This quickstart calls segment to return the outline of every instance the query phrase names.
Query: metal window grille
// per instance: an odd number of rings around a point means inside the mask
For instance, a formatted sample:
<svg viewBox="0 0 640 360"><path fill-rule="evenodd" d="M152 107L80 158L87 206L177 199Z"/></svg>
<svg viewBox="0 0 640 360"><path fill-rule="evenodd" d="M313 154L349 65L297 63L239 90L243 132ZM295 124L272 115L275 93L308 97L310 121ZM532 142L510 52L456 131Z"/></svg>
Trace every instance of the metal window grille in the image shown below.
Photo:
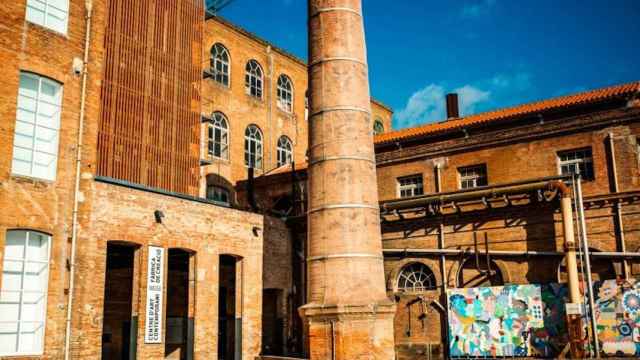
<svg viewBox="0 0 640 360"><path fill-rule="evenodd" d="M248 167L260 169L262 168L262 134L259 128L255 125L251 125L246 128L245 134L245 141L244 145L245 153L245 165Z"/></svg>
<svg viewBox="0 0 640 360"><path fill-rule="evenodd" d="M463 189L476 188L474 187L486 186L488 183L486 165L478 165L459 168L458 170L460 178L460 188Z"/></svg>
<svg viewBox="0 0 640 360"><path fill-rule="evenodd" d="M427 290L436 289L436 281L433 272L425 265L421 263L414 263L406 266L402 269L398 278L397 289L401 292L422 292Z"/></svg>
<svg viewBox="0 0 640 360"><path fill-rule="evenodd" d="M230 58L228 50L220 43L215 43L211 50L211 71L213 75L213 79L217 82L225 86L229 87L230 71Z"/></svg>
<svg viewBox="0 0 640 360"><path fill-rule="evenodd" d="M424 193L423 180L422 175L413 175L411 176L403 177L398 179L398 191L401 198L411 197L416 196L423 195Z"/></svg>
<svg viewBox="0 0 640 360"><path fill-rule="evenodd" d="M291 163L293 159L293 149L292 144L289 138L285 136L281 136L278 140L277 151L277 165L278 167L286 165Z"/></svg>
<svg viewBox="0 0 640 360"><path fill-rule="evenodd" d="M559 152L558 155L559 171L561 175L565 175L580 174L584 180L594 180L594 172L592 152L591 148L582 148Z"/></svg>
<svg viewBox="0 0 640 360"><path fill-rule="evenodd" d="M228 148L229 144L228 127L228 123L226 118L221 112L215 112L213 115L213 123L208 126L208 155L224 160L228 160Z"/></svg>
<svg viewBox="0 0 640 360"><path fill-rule="evenodd" d="M291 80L285 75L280 75L277 82L277 104L280 109L287 112L292 112L293 108L293 88Z"/></svg>
<svg viewBox="0 0 640 360"><path fill-rule="evenodd" d="M250 60L246 65L245 82L245 86L246 94L260 99L262 98L263 86L263 74L262 69L258 62L254 60Z"/></svg>

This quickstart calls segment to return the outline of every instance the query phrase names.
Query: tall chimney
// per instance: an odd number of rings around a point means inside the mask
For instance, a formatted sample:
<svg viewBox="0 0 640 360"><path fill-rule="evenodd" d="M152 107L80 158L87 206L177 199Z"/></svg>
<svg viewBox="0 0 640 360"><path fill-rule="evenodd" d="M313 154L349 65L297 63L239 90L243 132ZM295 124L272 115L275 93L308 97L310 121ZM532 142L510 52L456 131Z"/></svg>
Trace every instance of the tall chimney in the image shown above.
<svg viewBox="0 0 640 360"><path fill-rule="evenodd" d="M308 323L310 359L394 359L393 319L395 314L395 304L387 298L383 265L375 159L374 154L367 63L361 0L309 0L309 78L310 92L308 244L309 302L299 310Z"/></svg>
<svg viewBox="0 0 640 360"><path fill-rule="evenodd" d="M459 111L458 94L454 93L451 93L446 95L446 103L447 119L458 118L459 116Z"/></svg>

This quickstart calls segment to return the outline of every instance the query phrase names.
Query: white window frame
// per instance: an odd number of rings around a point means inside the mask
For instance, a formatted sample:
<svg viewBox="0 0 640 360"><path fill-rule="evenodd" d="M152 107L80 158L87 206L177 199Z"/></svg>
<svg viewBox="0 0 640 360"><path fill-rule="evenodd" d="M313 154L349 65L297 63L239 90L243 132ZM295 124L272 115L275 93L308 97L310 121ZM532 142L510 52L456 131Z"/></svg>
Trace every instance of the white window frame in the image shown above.
<svg viewBox="0 0 640 360"><path fill-rule="evenodd" d="M48 295L49 275L52 242L50 235L36 231L26 230L10 230L6 232L6 238L8 239L11 233L25 233L24 242L23 254L21 258L12 258L7 256L6 245L5 243L4 256L1 276L2 288L0 291L0 304L3 303L4 294L9 293L18 293L19 299L18 308L17 321L8 321L0 318L0 324L5 323L5 324L14 323L17 325L17 335L16 351L8 353L4 353L0 352L0 356L38 356L44 353L45 334L46 328ZM25 323L38 324L42 327L40 340L41 348L27 351L21 351L21 339L25 333L21 331ZM21 320L22 312L25 308L25 293L40 295L42 306L39 310L42 315L41 320L37 321ZM28 264L39 264L45 267L40 270L45 272L42 276L45 278L42 291L30 290L25 290L25 274L28 273ZM32 233L44 237L47 242L47 252L45 260L29 260L29 241ZM4 278L8 262L17 262L22 264L21 279L21 284L20 289L7 289L7 282Z"/></svg>
<svg viewBox="0 0 640 360"><path fill-rule="evenodd" d="M225 115L220 112L214 112L212 115L213 122L207 125L207 154L211 157L223 160L229 160L229 134L228 121ZM216 146L218 146L220 153L216 155Z"/></svg>
<svg viewBox="0 0 640 360"><path fill-rule="evenodd" d="M419 196L424 195L424 182L422 174L415 174L413 175L405 176L397 178L397 198L405 198ZM403 196L403 192L410 192L410 194Z"/></svg>
<svg viewBox="0 0 640 360"><path fill-rule="evenodd" d="M245 91L247 95L260 99L262 99L263 95L263 71L261 65L257 61L252 59L253 60L248 61L245 70Z"/></svg>
<svg viewBox="0 0 640 360"><path fill-rule="evenodd" d="M286 74L282 74L278 77L277 84L277 106L282 110L288 113L293 113L293 95L294 93L293 88L293 84L290 78Z"/></svg>
<svg viewBox="0 0 640 360"><path fill-rule="evenodd" d="M277 166L280 167L289 164L293 162L293 146L291 140L286 136L284 135L279 137L277 147Z"/></svg>
<svg viewBox="0 0 640 360"><path fill-rule="evenodd" d="M63 85L53 80L28 72L20 72L20 82L27 81L37 81L37 88L35 92L35 97L28 94L28 90L19 85L12 160L12 174L51 181L56 179L61 116L63 92ZM43 85L53 86L57 91L53 101L47 101L43 99ZM47 173L38 175L36 171L37 166ZM45 159L49 158L49 163L39 163L38 158ZM42 138L43 134L49 133L49 138ZM27 166L28 170L20 169ZM50 115L43 111L51 112ZM26 158L30 152L30 158ZM33 109L28 108L33 105Z"/></svg>
<svg viewBox="0 0 640 360"><path fill-rule="evenodd" d="M44 27L60 34L66 35L68 30L69 10L69 0L27 0L25 17L27 21ZM61 29L54 27L51 23L51 18L57 18L63 24ZM60 8L56 3L60 3L61 1L66 8ZM38 13L42 13L42 17L40 20Z"/></svg>
<svg viewBox="0 0 640 360"><path fill-rule="evenodd" d="M488 185L488 177L486 164L475 165L462 167L458 168L459 184L459 189L463 190L467 189L471 189L479 187ZM479 179L484 179L484 184L480 183ZM470 182L471 186L465 186L466 182ZM473 172L477 170L477 172Z"/></svg>
<svg viewBox="0 0 640 360"><path fill-rule="evenodd" d="M215 43L211 49L211 72L213 75L213 79L220 84L226 87L230 87L231 73L231 67L230 54L228 50L225 46L220 43Z"/></svg>
<svg viewBox="0 0 640 360"><path fill-rule="evenodd" d="M245 133L244 149L245 153L245 165L247 168L252 167L255 169L262 169L263 149L263 138L262 133L260 129L257 125L251 124L246 128Z"/></svg>
<svg viewBox="0 0 640 360"><path fill-rule="evenodd" d="M425 291L437 289L437 282L434 272L426 265L419 262L415 262L403 266L398 275L396 282L396 288L398 292L407 293L412 293L425 292ZM410 281L414 285L410 287L406 286ZM404 279L404 286L400 286ZM416 286L416 284L420 284L423 286Z"/></svg>
<svg viewBox="0 0 640 360"><path fill-rule="evenodd" d="M591 174L581 174L583 180L595 180L595 170L593 160L593 153L591 147L583 147L581 148L572 149L560 151L556 154L557 158L558 174L563 176L563 172L562 170L563 166L568 166L579 167L583 163L585 167L590 166L591 170ZM569 156L570 154L574 155L573 159L565 160L561 159L565 156ZM579 155L584 155L580 158ZM571 172L568 173L570 176Z"/></svg>

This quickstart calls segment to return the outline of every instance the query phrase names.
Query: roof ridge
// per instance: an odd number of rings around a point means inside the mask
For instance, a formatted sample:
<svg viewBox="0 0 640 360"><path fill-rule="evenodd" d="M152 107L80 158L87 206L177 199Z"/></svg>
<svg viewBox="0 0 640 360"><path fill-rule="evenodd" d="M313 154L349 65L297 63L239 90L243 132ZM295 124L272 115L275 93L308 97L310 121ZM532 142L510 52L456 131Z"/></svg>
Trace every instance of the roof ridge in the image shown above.
<svg viewBox="0 0 640 360"><path fill-rule="evenodd" d="M636 91L640 92L640 80L626 83L588 90L571 94L554 97L492 110L480 113L449 120L443 120L435 122L423 124L413 127L388 132L375 136L375 142L379 144L428 134L436 132L444 131L466 125L471 125L499 120L511 117L518 116L574 105L605 99Z"/></svg>

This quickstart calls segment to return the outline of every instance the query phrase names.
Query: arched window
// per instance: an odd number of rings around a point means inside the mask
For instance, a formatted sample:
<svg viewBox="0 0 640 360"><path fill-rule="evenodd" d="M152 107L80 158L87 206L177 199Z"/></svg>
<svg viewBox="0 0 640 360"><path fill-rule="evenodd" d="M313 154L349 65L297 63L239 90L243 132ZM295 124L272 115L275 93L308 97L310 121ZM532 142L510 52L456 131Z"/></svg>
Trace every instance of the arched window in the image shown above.
<svg viewBox="0 0 640 360"><path fill-rule="evenodd" d="M2 319L2 333L0 351L0 356L43 353L48 285L48 275L50 256L50 236L39 232L20 230L13 230L6 233L2 271L2 290L0 294L0 319Z"/></svg>
<svg viewBox="0 0 640 360"><path fill-rule="evenodd" d="M256 97L261 99L263 90L263 72L261 67L258 62L254 60L250 60L247 64L245 70L246 70L245 77L245 86L246 94L252 96Z"/></svg>
<svg viewBox="0 0 640 360"><path fill-rule="evenodd" d="M277 165L278 167L289 164L291 163L293 159L292 144L289 138L285 136L281 136L278 140L277 149Z"/></svg>
<svg viewBox="0 0 640 360"><path fill-rule="evenodd" d="M262 168L262 134L260 130L257 126L253 125L249 125L246 129L245 134L245 141L244 145L245 155L245 166L253 168Z"/></svg>
<svg viewBox="0 0 640 360"><path fill-rule="evenodd" d="M226 117L221 112L214 112L213 117L213 123L209 124L208 129L208 155L221 159L228 160L228 123Z"/></svg>
<svg viewBox="0 0 640 360"><path fill-rule="evenodd" d="M413 263L405 266L401 271L399 276L397 285L398 291L405 292L420 292L437 288L436 287L436 280L434 274L427 266L421 263Z"/></svg>
<svg viewBox="0 0 640 360"><path fill-rule="evenodd" d="M374 121L373 128L374 135L382 134L384 131L384 126L381 120L379 119L377 119Z"/></svg>
<svg viewBox="0 0 640 360"><path fill-rule="evenodd" d="M211 49L211 71L212 71L214 80L223 85L229 87L230 71L230 58L228 50L220 43L215 43Z"/></svg>
<svg viewBox="0 0 640 360"><path fill-rule="evenodd" d="M283 74L279 76L277 83L277 103L278 107L284 111L288 112L292 112L293 98L293 88L292 83L289 77Z"/></svg>
<svg viewBox="0 0 640 360"><path fill-rule="evenodd" d="M207 185L207 191L206 196L208 200L214 201L228 206L230 203L230 191L225 188L221 186L213 185Z"/></svg>
<svg viewBox="0 0 640 360"><path fill-rule="evenodd" d="M476 261L475 257L467 257L462 263L458 270L457 279L457 286L460 288L485 287L496 286L500 286L504 285L504 278L502 273L496 263L492 260L489 261L488 266L486 260Z"/></svg>

